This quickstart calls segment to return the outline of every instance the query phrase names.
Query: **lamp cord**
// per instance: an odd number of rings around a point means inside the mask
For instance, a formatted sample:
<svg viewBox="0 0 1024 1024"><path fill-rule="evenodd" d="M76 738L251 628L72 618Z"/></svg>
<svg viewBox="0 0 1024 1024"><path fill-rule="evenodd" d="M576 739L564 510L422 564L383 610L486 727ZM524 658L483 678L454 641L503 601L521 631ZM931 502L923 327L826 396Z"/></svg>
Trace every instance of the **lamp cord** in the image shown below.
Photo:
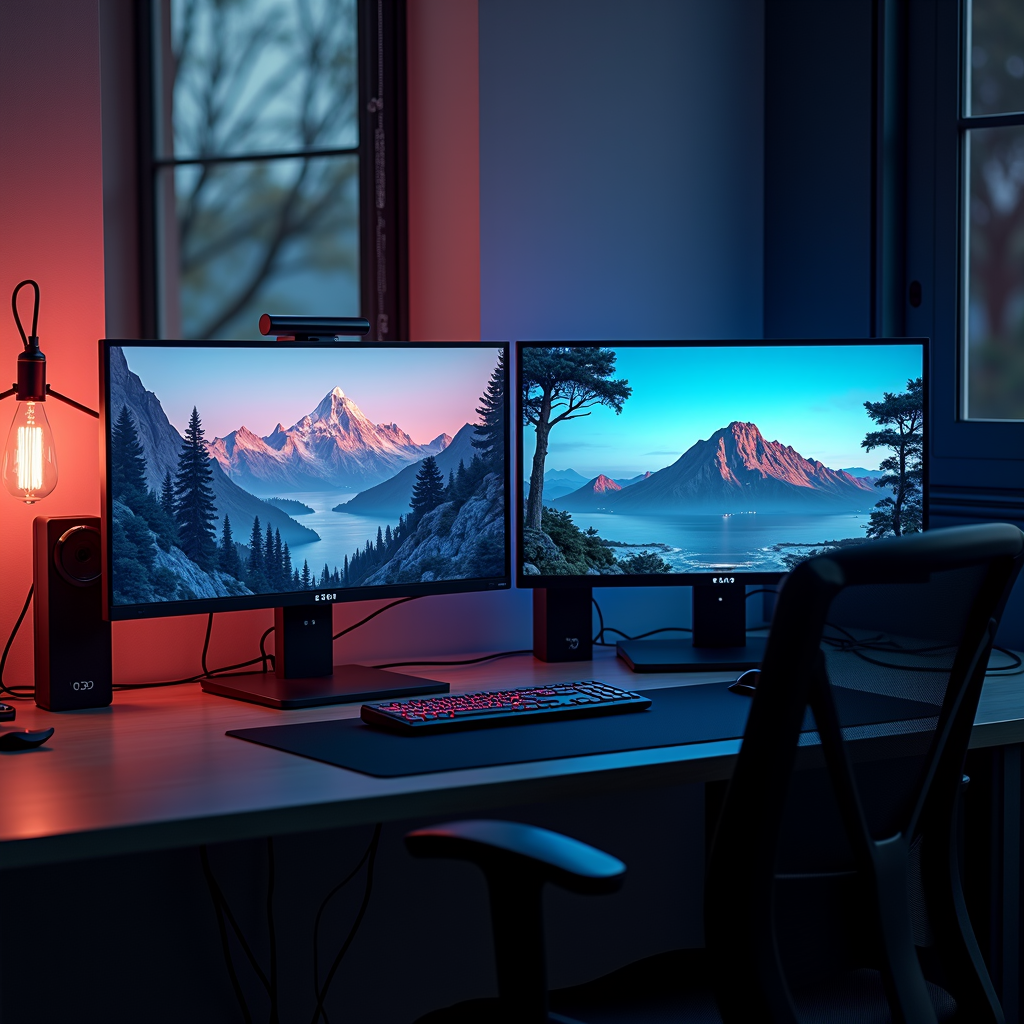
<svg viewBox="0 0 1024 1024"><path fill-rule="evenodd" d="M30 345L20 318L17 301L21 289L27 285L31 285L34 291L34 302L31 337L36 337L40 300L40 292L38 284L34 280L26 279L18 284L15 288L12 297L12 308L15 321L22 338L25 350L29 351Z"/></svg>
<svg viewBox="0 0 1024 1024"><path fill-rule="evenodd" d="M23 694L15 691L23 689L32 691L35 687L10 687L3 682L3 674L9 653L31 603L34 591L34 583L30 587L22 609L7 641L0 659L0 693L4 693L16 699L31 699L31 694Z"/></svg>

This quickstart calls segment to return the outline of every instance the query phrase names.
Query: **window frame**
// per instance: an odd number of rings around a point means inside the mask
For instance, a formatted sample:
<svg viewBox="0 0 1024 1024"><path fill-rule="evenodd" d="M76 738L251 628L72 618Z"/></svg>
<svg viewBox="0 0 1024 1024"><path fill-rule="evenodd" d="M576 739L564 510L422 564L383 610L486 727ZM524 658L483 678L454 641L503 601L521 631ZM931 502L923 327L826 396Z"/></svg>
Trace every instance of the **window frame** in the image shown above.
<svg viewBox="0 0 1024 1024"><path fill-rule="evenodd" d="M965 72L961 58L968 0L910 0L908 67L907 334L927 334L933 341L932 380L933 408L932 458L960 463L948 475L980 485L997 476L995 464L1024 460L1024 421L966 419L964 404L966 341L964 329L966 306L965 284L967 251L966 222L966 135L972 129L1006 123L1007 115L964 117L961 99ZM916 308L909 303L909 285L919 281L923 298ZM1008 115L1018 123L1024 123L1019 115Z"/></svg>
<svg viewBox="0 0 1024 1024"><path fill-rule="evenodd" d="M237 162L245 160L354 155L358 159L359 219L360 314L371 322L368 340L393 341L409 338L408 301L406 77L406 0L356 0L358 72L358 144L353 147L324 147L311 150L222 156L173 158L157 157L157 132L161 130L155 110L157 91L154 78L158 71L156 18L169 0L154 0L136 5L138 181L139 207L139 275L141 338L160 338L160 247L158 175L166 169L188 164ZM344 310L334 315L353 315L355 311ZM311 310L314 315L333 311Z"/></svg>

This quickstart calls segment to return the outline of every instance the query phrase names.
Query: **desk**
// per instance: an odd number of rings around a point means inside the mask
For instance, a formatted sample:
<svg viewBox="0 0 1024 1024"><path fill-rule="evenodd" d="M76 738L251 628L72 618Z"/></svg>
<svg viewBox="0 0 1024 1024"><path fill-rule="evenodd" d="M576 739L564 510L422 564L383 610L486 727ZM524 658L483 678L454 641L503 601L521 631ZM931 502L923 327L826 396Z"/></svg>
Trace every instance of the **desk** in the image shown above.
<svg viewBox="0 0 1024 1024"><path fill-rule="evenodd" d="M728 777L741 742L732 740L391 779L374 778L224 736L226 729L357 716L357 705L283 712L203 694L197 684L116 693L112 708L55 715L21 704L16 725L26 728L56 727L49 750L1 755L4 800L0 801L0 869L413 818L479 813L489 808L658 784L717 781ZM654 688L721 680L721 673L634 675L609 651L600 651L593 663L545 664L525 655L475 667L421 670L418 674L449 681L455 691L593 677L633 688ZM971 748L1024 744L1024 689L1020 676L989 679L984 688Z"/></svg>
<svg viewBox="0 0 1024 1024"><path fill-rule="evenodd" d="M147 864L174 865L177 900L190 899L164 948L203 948L206 985L193 979L196 963L183 955L167 968L161 960L143 976L151 989L165 976L187 973L203 999L230 1020L233 1006L216 943L216 931L192 846L291 834L304 846L329 830L381 821L435 820L508 808L542 824L561 828L557 808L585 804L588 795L603 806L605 794L635 792L668 785L728 779L740 744L734 740L393 779L369 777L224 736L226 729L356 716L355 705L282 712L206 695L195 685L118 693L111 709L55 715L22 704L17 712L19 727L55 726L51 750L0 755L0 869L139 853L140 872L118 889L115 876L127 862L113 859L99 875L124 904L137 897L133 885L163 886L165 878L145 874ZM525 655L475 667L421 670L462 690L595 676L631 687L653 688L713 681L721 675L633 675L607 650L593 663L545 665ZM1024 677L1006 677L986 683L972 744L1018 755L1024 736ZM334 996L342 1006L376 962L371 951L390 956L394 941L403 941L406 954L423 958L418 942L436 942L435 924L395 940L387 914L387 892L375 890L373 907ZM308 928L318 900L337 880L333 867L329 879L319 875L291 921L278 921L290 944L282 947L282 969L300 989L293 1002L306 1020L310 1011L306 989ZM104 973L107 956L123 940L107 931L105 944L67 984L91 993L90 1009L111 1009L96 996L120 976ZM451 946L489 969L484 898L479 892L466 924L480 930L475 941ZM382 879L417 870L401 861L400 823L383 855ZM444 990L424 992L420 1012L466 994ZM369 833L366 828L341 850L343 866L353 862ZM79 919L102 910L102 897L91 897L85 903L71 902ZM278 910L283 918L289 911L287 881L294 876L284 868ZM181 1020L189 1017L189 1000L165 995ZM231 879L226 850L214 856L222 881ZM65 905L50 898L42 921L56 920ZM630 921L648 904L639 897L620 912ZM433 883L443 878L444 865L431 864L421 879ZM262 848L258 867L242 876L260 893ZM117 918L136 928L146 925L143 910ZM140 931L136 964L146 959L149 936ZM1015 915L998 919L1004 935L1015 934ZM26 990L16 964L9 975L12 989ZM71 934L88 943L91 933L87 920ZM1009 941L999 949L1007 966L1015 954ZM31 911L40 898L30 891L21 902ZM68 881L58 891L73 898L77 881ZM678 834L696 833L695 846L702 845L700 825ZM281 842L282 865L296 864ZM237 888L236 912L249 905ZM600 916L609 912L603 907L577 909ZM41 889L47 882L37 871L30 875ZM252 934L263 935L262 924L252 921ZM646 897L665 900L662 888ZM699 891L692 909L699 922ZM373 1020L413 1019L411 1014ZM449 880L464 880L453 868ZM121 1020L136 1020L122 1008ZM349 1019L364 1019L349 1008ZM592 933L605 934L597 921Z"/></svg>

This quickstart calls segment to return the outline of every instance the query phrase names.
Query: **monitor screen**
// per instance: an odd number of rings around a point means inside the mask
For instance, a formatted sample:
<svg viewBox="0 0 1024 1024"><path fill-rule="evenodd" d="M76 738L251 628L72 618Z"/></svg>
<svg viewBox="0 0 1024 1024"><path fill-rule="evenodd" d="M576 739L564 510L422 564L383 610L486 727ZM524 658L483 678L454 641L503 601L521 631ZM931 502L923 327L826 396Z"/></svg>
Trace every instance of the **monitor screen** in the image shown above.
<svg viewBox="0 0 1024 1024"><path fill-rule="evenodd" d="M926 343L919 339L857 341L529 342L518 345L519 585L530 587L701 584L719 582L773 583L803 558L839 547L924 528L925 419Z"/></svg>
<svg viewBox="0 0 1024 1024"><path fill-rule="evenodd" d="M505 409L507 346L496 343L447 343L106 341L102 342L105 608L116 619L508 587L510 583L510 528L506 501L509 437Z"/></svg>

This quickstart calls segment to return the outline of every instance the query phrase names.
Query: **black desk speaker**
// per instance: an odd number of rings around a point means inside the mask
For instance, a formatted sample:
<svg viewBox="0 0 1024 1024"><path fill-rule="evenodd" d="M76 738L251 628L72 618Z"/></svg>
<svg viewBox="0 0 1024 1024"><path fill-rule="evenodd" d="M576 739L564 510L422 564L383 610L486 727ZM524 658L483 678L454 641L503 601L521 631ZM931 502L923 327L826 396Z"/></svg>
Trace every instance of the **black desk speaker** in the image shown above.
<svg viewBox="0 0 1024 1024"><path fill-rule="evenodd" d="M592 657L592 632L593 628L592 589L587 587L560 589L537 588L533 592L533 652L535 657L546 662L589 661Z"/></svg>
<svg viewBox="0 0 1024 1024"><path fill-rule="evenodd" d="M102 618L100 519L90 516L35 518L33 533L35 668L35 703L50 712L108 706L112 698L112 666L111 625Z"/></svg>

